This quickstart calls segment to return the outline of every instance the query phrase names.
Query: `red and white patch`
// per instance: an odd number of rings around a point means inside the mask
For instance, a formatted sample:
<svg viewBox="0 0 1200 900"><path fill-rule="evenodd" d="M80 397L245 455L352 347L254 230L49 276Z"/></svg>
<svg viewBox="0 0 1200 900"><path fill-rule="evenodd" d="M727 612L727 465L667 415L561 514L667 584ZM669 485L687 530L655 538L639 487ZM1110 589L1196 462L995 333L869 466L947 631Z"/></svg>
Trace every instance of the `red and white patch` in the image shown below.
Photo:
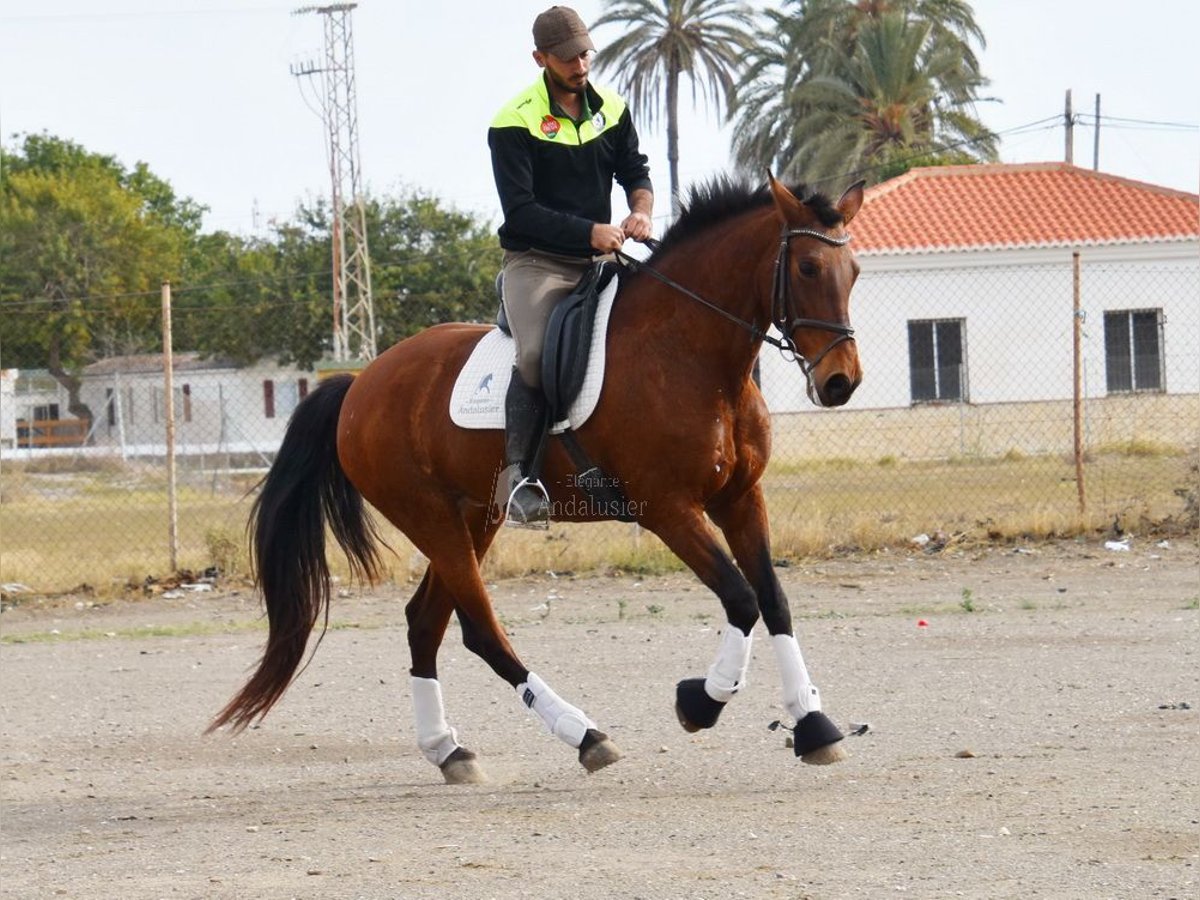
<svg viewBox="0 0 1200 900"><path fill-rule="evenodd" d="M554 139L561 129L561 124L555 116L545 115L540 126L542 132L550 139Z"/></svg>

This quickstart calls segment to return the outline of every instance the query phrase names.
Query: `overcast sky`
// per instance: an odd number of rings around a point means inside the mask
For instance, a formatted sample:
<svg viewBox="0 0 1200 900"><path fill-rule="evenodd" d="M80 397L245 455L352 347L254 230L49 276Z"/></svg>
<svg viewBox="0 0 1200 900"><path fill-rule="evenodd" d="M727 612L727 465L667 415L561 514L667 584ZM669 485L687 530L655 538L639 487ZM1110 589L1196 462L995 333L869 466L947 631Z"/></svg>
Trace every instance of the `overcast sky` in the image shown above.
<svg viewBox="0 0 1200 900"><path fill-rule="evenodd" d="M132 164L141 159L178 191L209 207L206 226L247 233L263 230L272 217L290 218L299 202L329 194L328 173L316 82L290 74L290 65L321 58L323 16L290 12L303 4L255 0L0 0L0 130L8 147L15 133L47 132ZM1200 70L1195 39L1200 32L1200 2L1189 0L971 0L988 45L981 55L982 70L992 81L979 112L985 124L1002 133L1036 122L1043 124L1003 138L1000 155L1005 162L1062 160L1064 91L1072 88L1075 110L1091 117L1098 92L1102 115L1124 120L1102 124L1099 167L1106 172L1196 193L1200 179ZM549 0L460 0L450 3L362 0L353 14L361 156L367 189L379 194L410 186L424 188L454 205L498 220L485 131L497 108L538 74L530 54L532 19ZM712 115L688 109L681 133L681 176L685 185L728 168L729 133ZM664 135L641 130L658 188L657 218L668 210ZM1076 127L1075 163L1091 167L1094 132L1090 125ZM600 15L603 0L578 0L574 6L589 23ZM602 29L593 33L598 46L616 34Z"/></svg>

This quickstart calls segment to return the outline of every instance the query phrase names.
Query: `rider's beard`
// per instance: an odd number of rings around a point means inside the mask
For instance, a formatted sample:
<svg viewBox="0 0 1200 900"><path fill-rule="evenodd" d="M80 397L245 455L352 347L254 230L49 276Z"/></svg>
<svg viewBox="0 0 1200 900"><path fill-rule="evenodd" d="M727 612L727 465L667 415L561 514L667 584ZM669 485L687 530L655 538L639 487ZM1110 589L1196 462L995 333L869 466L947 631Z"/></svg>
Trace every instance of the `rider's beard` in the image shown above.
<svg viewBox="0 0 1200 900"><path fill-rule="evenodd" d="M547 72L550 78L557 87L561 90L580 95L584 94L586 90L587 80L587 73L583 74L577 83L571 80L564 79L551 69L547 68Z"/></svg>

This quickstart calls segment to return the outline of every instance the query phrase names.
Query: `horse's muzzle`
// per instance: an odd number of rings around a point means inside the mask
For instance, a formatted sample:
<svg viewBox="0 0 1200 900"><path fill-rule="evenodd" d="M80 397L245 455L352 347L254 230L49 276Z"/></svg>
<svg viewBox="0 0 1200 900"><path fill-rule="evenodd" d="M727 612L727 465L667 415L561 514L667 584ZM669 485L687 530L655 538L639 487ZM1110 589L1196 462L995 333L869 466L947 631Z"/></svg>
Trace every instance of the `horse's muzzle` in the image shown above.
<svg viewBox="0 0 1200 900"><path fill-rule="evenodd" d="M838 407L847 403L862 380L862 370L859 360L855 343L851 340L842 343L833 349L822 361L822 365L814 369L810 377L810 398L824 407Z"/></svg>
<svg viewBox="0 0 1200 900"><path fill-rule="evenodd" d="M819 387L817 393L822 405L828 407L834 407L844 405L851 397L860 382L859 378L852 381L846 374L838 372L832 375Z"/></svg>

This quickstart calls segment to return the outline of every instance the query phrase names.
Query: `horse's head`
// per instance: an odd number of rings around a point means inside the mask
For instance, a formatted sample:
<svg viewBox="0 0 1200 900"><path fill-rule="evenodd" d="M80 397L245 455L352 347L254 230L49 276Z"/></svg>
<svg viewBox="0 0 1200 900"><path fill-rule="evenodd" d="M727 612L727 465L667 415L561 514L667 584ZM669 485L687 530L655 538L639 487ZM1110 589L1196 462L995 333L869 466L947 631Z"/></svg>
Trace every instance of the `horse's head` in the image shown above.
<svg viewBox="0 0 1200 900"><path fill-rule="evenodd" d="M802 201L782 184L770 176L770 188L781 227L772 293L772 321L793 344L807 378L810 398L824 406L838 406L847 402L862 379L862 370L849 321L849 299L859 268L848 245L849 236L844 229L863 204L863 182L858 183L847 189L835 205L820 195Z"/></svg>

